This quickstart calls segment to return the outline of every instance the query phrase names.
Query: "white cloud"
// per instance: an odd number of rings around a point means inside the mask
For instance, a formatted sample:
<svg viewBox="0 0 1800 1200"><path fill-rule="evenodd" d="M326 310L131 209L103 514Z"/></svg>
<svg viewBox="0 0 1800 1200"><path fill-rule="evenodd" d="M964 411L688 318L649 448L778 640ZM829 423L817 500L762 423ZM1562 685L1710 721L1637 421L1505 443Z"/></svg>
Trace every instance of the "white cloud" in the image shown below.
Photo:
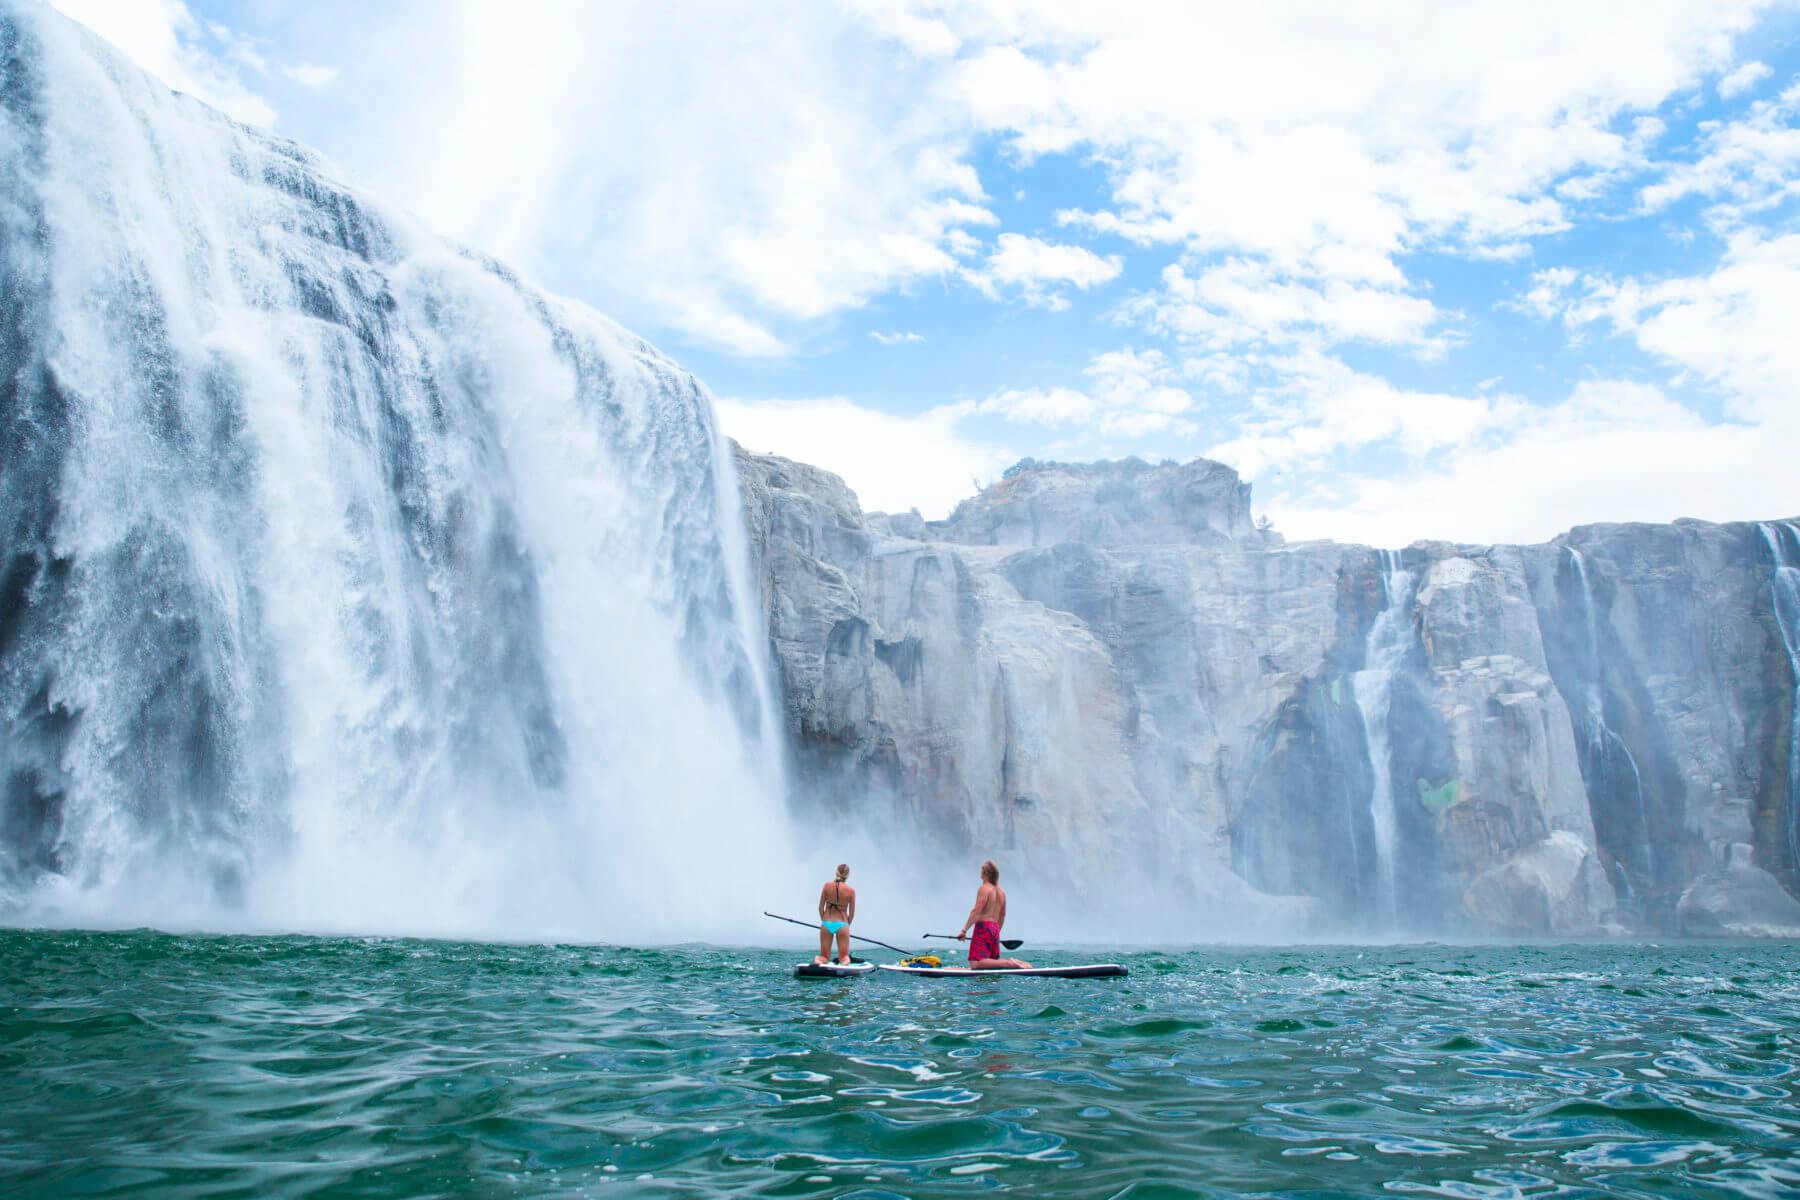
<svg viewBox="0 0 1800 1200"><path fill-rule="evenodd" d="M275 123L276 111L241 78L240 66L266 76L267 67L251 44L217 23L201 24L181 0L52 0L54 7L108 41L132 61L171 88L191 95L250 125L267 126Z"/></svg>
<svg viewBox="0 0 1800 1200"><path fill-rule="evenodd" d="M1515 259L1540 235L1567 229L1576 211L1642 165L1664 127L1645 113L1730 61L1732 36L1750 25L1758 4L1639 5L1628 22L1603 5L1563 5L1522 19L1515 5L1421 3L1368 10L1338 5L1168 5L1127 3L986 9L964 14L956 88L981 126L1002 132L1021 159L1067 150L1090 154L1110 170L1111 205L1059 214L1065 224L1186 251L1181 269L1139 313L1212 342L1298 337L1425 344L1436 314L1401 270L1404 257L1423 248ZM1215 292L1195 300L1183 284Z"/></svg>
<svg viewBox="0 0 1800 1200"><path fill-rule="evenodd" d="M917 507L927 518L942 518L960 501L994 478L1017 457L1006 450L972 443L958 432L957 423L969 414L968 405L942 406L914 416L899 416L863 407L839 396L815 399L754 401L718 398L714 405L723 431L752 451L771 452L824 468L842 476L867 510L904 511Z"/></svg>
<svg viewBox="0 0 1800 1200"><path fill-rule="evenodd" d="M1733 244L1718 268L1709 274L1624 289L1612 310L1619 325L1631 333L1641 348L1724 389L1732 398L1735 411L1745 418L1780 424L1789 437L1788 451L1800 445L1800 340L1795 337L1795 314L1800 311L1800 233L1768 240L1742 237Z"/></svg>
<svg viewBox="0 0 1800 1200"><path fill-rule="evenodd" d="M1255 394L1234 435L1207 450L1255 480L1265 505L1285 533L1396 546L1425 536L1467 541L1540 541L1574 524L1595 521L1792 515L1800 501L1790 460L1800 441L1800 409L1793 392L1800 375L1800 339L1793 338L1791 314L1800 310L1800 234L1764 240L1738 238L1715 270L1692 277L1612 280L1557 266L1539 271L1518 307L1571 324L1612 328L1688 379L1714 385L1727 394L1731 420L1708 421L1655 385L1624 379L1585 380L1558 404L1532 405L1484 380L1473 395L1404 389L1311 347L1268 358L1226 356L1264 371L1273 382ZM1083 372L1087 386L1000 390L976 404L944 406L916 420L937 436L980 454L957 434L957 423L977 414L1096 436L1195 433L1192 398L1178 382L1220 370L1214 359L1187 360L1177 371L1158 350L1128 348L1094 357ZM967 490L957 467L937 491L940 512ZM904 504L910 484L896 483L892 503Z"/></svg>
<svg viewBox="0 0 1800 1200"><path fill-rule="evenodd" d="M1800 233L1765 240L1746 233L1734 239L1718 266L1708 274L1662 280L1614 279L1557 269L1538 273L1525 305L1542 316L1559 316L1572 327L1603 323L1633 338L1642 350L1725 391L1737 415L1754 420L1783 421L1800 436L1800 340L1793 337L1794 313L1800 310Z"/></svg>
<svg viewBox="0 0 1800 1200"><path fill-rule="evenodd" d="M941 98L942 63L928 51L937 33L866 6L816 8L802 21L776 6L711 11L704 5L593 6L570 2L533 6L531 19L481 0L457 0L427 23L379 9L368 15L367 41L402 55L411 83L405 94L369 112L332 153L442 231L497 253L553 288L574 292L629 323L669 329L747 356L783 355L815 322L924 280L953 276L974 244L969 232L995 223L978 177L965 158L971 129Z"/></svg>
<svg viewBox="0 0 1800 1200"><path fill-rule="evenodd" d="M1718 94L1725 99L1731 99L1755 86L1756 84L1772 75L1772 70L1766 63L1754 60L1745 63L1722 77L1717 84Z"/></svg>
<svg viewBox="0 0 1800 1200"><path fill-rule="evenodd" d="M1578 282L1579 274L1574 269L1566 267L1553 267L1533 272L1531 288L1516 300L1509 302L1510 307L1546 320L1563 315L1568 309L1571 288Z"/></svg>
<svg viewBox="0 0 1800 1200"><path fill-rule="evenodd" d="M1325 249L1349 249L1378 264L1420 238L1452 236L1474 242L1507 239L1559 225L1564 214L1545 189L1575 168L1609 165L1629 153L1632 132L1611 128L1621 113L1652 106L1729 60L1729 35L1748 26L1757 4L1645 5L1626 23L1605 6L1567 5L1525 20L1508 4L1442 5L1424 2L1368 12L1335 6L1255 5L1234 10L1144 3L1037 10L991 31L996 44L965 58L959 87L979 120L1010 133L1014 148L1025 156L1086 145L1116 163L1114 228L1145 240L1181 240L1263 254L1290 270Z"/></svg>
<svg viewBox="0 0 1800 1200"><path fill-rule="evenodd" d="M1468 249L1469 256L1478 260L1509 262L1524 258L1531 253L1531 243L1520 240L1473 246ZM1593 176L1578 181L1574 180L1567 181L1557 188L1559 195L1589 198L1598 192Z"/></svg>
<svg viewBox="0 0 1800 1200"><path fill-rule="evenodd" d="M1129 348L1096 356L1084 370L1103 409L1101 432L1135 436L1161 432L1185 436L1197 433L1197 426L1183 415L1196 407L1188 391L1173 384L1174 374L1162 353L1153 349L1139 352Z"/></svg>
<svg viewBox="0 0 1800 1200"><path fill-rule="evenodd" d="M904 511L916 507L929 518L941 517L1020 457L1009 448L972 439L963 431L967 421L995 416L1016 424L1079 430L1086 434L1129 440L1155 434L1193 435L1197 428L1188 416L1196 406L1187 392L1173 384L1176 374L1160 351L1125 349L1095 356L1084 371L1088 388L1007 389L980 400L944 404L909 417L880 412L843 397L752 401L726 397L714 400L721 428L751 450L773 453L826 468L842 476L869 510Z"/></svg>
<svg viewBox="0 0 1800 1200"><path fill-rule="evenodd" d="M1094 399L1081 391L1065 387L1031 389L1008 389L997 392L981 401L977 411L1001 415L1010 421L1050 426L1083 425L1093 418L1098 407Z"/></svg>
<svg viewBox="0 0 1800 1200"><path fill-rule="evenodd" d="M909 11L905 6L891 3L886 0L838 0L839 4L867 20L879 33L900 43L916 54L929 58L940 58L954 55L962 43L957 34L942 20Z"/></svg>
<svg viewBox="0 0 1800 1200"><path fill-rule="evenodd" d="M1651 386L1621 381L1593 381L1580 384L1566 403L1530 411L1505 442L1461 448L1429 468L1388 478L1348 478L1337 488L1321 487L1289 494L1259 489L1259 504L1290 539L1324 537L1383 546L1399 546L1424 537L1478 543L1544 541L1577 524L1599 521L1668 521L1687 516L1718 521L1791 515L1797 508L1790 440L1785 442L1750 424L1707 424Z"/></svg>
<svg viewBox="0 0 1800 1200"><path fill-rule="evenodd" d="M1138 299L1130 309L1153 329L1214 349L1258 342L1280 344L1321 337L1330 342L1357 340L1415 347L1427 354L1441 351L1445 340L1432 332L1443 316L1430 301L1394 287L1330 279L1311 284L1280 273L1263 260L1236 258L1199 268L1196 275L1179 262L1164 269L1161 289Z"/></svg>
<svg viewBox="0 0 1800 1200"><path fill-rule="evenodd" d="M1104 171L1103 199L1057 215L1063 228L1167 253L1166 271L1118 314L1173 342L1180 364L1149 347L1095 356L1079 377L896 417L841 399L719 404L728 431L843 472L875 507L947 508L1011 458L964 435L979 417L1068 436L1070 447L1200 437L1195 388L1246 399L1242 415L1208 411L1219 453L1254 475L1282 472L1277 512L1291 529L1393 542L1417 535L1543 537L1574 520L1790 510L1800 353L1788 331L1800 306L1800 239L1743 232L1798 193L1800 88L1744 105L1737 119L1703 125L1688 161L1671 162L1657 108L1712 79L1721 97L1747 97L1774 72L1733 55L1759 4L1642 4L1627 22L1606 6L1565 5L1521 21L1513 5L1424 3L1372 13L1335 6L909 4L846 0L800 21L753 7L710 21L702 9L545 3L527 21L476 0L461 0L420 22L417 10L369 9L341 65L363 87L362 55L405 84L356 96L357 119L324 147L357 177L437 224L606 309L750 356L785 355L813 323L929 281L959 279L1048 308L1120 278L1123 262L1104 245L1060 244L1001 228L971 162L984 135L1021 160L1067 150ZM1613 331L1677 373L1666 389L1591 380L1547 408L1483 386L1474 395L1397 386L1333 356L1351 342L1439 354L1467 327L1413 272L1442 252L1512 262L1632 185L1644 213L1699 196L1731 245L1717 269L1681 279L1539 270L1517 307L1565 322L1574 337ZM275 119L256 87L284 58L171 0L56 0L161 78L248 121ZM1694 382L1724 393L1736 424L1707 423L1669 398ZM274 69L308 87L344 86L327 68L296 61ZM1328 491L1317 472L1379 469L1391 478L1355 477ZM914 344L918 333L872 331L881 345Z"/></svg>
<svg viewBox="0 0 1800 1200"><path fill-rule="evenodd" d="M1792 85L1775 99L1753 102L1745 118L1709 125L1699 141L1703 151L1694 161L1669 165L1663 178L1640 191L1640 205L1647 211L1658 211L1686 197L1701 196L1717 201L1706 215L1714 227L1726 232L1739 227L1750 217L1800 195L1800 130L1794 123L1800 112L1800 84Z"/></svg>
<svg viewBox="0 0 1800 1200"><path fill-rule="evenodd" d="M969 411L976 413L1000 415L1009 421L1055 427L1086 427L1101 434L1134 438L1160 433L1187 436L1197 433L1197 426L1185 416L1196 406L1189 392L1174 384L1175 374L1160 351L1127 349L1095 355L1083 372L1091 383L1086 391L1063 387L1003 390L990 395Z"/></svg>
<svg viewBox="0 0 1800 1200"><path fill-rule="evenodd" d="M797 21L780 9L696 4L605 7L547 0L526 18L479 0L451 0L435 9L365 8L340 65L358 79L357 116L323 146L349 173L447 233L495 252L553 288L574 292L630 323L669 329L750 357L786 354L821 321L887 294L954 277L1052 309L1119 276L1117 256L1000 229L973 164L978 139L997 136L1016 157L1073 150L1107 172L1108 201L1061 215L1065 224L1175 250L1178 268L1138 312L1160 330L1209 344L1363 341L1441 352L1449 321L1403 268L1420 249L1515 259L1641 165L1663 128L1648 111L1732 63L1732 36L1749 25L1758 2L1643 5L1625 22L1604 7L1570 4L1522 20L1513 5L1419 3L1369 14L1331 5L988 5L840 0ZM240 80L269 70L250 41L197 24L181 0L62 0L173 82L261 121L274 115ZM329 69L296 62L282 71L308 86L326 86Z"/></svg>
<svg viewBox="0 0 1800 1200"><path fill-rule="evenodd" d="M311 64L299 63L284 67L283 74L309 88L322 89L334 82L339 73L336 68Z"/></svg>
<svg viewBox="0 0 1800 1200"><path fill-rule="evenodd" d="M1540 541L1574 524L1597 521L1667 521L1687 516L1719 521L1794 516L1800 507L1793 457L1800 444L1800 340L1793 336L1793 313L1800 310L1800 233L1768 239L1739 236L1712 272L1663 280L1611 279L1557 267L1538 272L1521 307L1572 325L1609 327L1679 373L1676 378L1717 387L1727 397L1728 421L1708 421L1655 386L1624 380L1583 381L1563 404L1496 409L1486 428L1441 428L1443 453L1426 464L1385 478L1350 478L1338 486L1315 482L1262 496L1278 525L1292 536L1324 536L1395 546L1424 536L1469 541Z"/></svg>
<svg viewBox="0 0 1800 1200"><path fill-rule="evenodd" d="M1209 448L1206 455L1228 463L1253 480L1280 469L1316 470L1336 465L1342 454L1385 445L1416 461L1433 452L1500 434L1517 420L1523 406L1517 397L1503 395L1466 396L1402 389L1313 349L1269 363L1279 383L1256 397L1236 436Z"/></svg>
<svg viewBox="0 0 1800 1200"><path fill-rule="evenodd" d="M1048 242L1014 233L1001 233L983 269L966 271L966 278L992 296L1003 288L1014 288L1030 304L1060 310L1069 304L1060 288L1063 284L1082 290L1111 281L1122 272L1122 261L1116 256L1100 256L1080 246Z"/></svg>

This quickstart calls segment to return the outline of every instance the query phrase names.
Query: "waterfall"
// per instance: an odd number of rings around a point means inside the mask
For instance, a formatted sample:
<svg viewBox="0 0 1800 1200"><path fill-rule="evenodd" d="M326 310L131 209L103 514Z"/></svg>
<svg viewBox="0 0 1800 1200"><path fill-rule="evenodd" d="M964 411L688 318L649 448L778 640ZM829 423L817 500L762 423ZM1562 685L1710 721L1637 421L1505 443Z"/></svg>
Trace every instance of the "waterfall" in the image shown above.
<svg viewBox="0 0 1800 1200"><path fill-rule="evenodd" d="M719 899L785 878L791 863L771 668L730 464L700 385L648 345L580 305L536 292L495 263L445 243L344 187L315 156L157 85L83 30L42 8L0 5L0 724L0 918L639 938L747 928Z"/></svg>
<svg viewBox="0 0 1800 1200"><path fill-rule="evenodd" d="M1629 787L1630 807L1637 820L1636 837L1631 847L1637 859L1632 864L1640 883L1652 883L1655 873L1655 852L1649 826L1648 808L1639 767L1629 748L1607 722L1604 703L1602 653L1600 649L1596 607L1584 557L1577 549L1569 545L1566 549L1579 590L1584 638L1582 663L1583 711L1579 718L1586 731L1582 749L1584 776L1591 794L1611 795L1619 782ZM1622 868L1615 882L1626 900L1634 897L1631 872ZM1618 776L1616 765L1622 759L1627 775Z"/></svg>
<svg viewBox="0 0 1800 1200"><path fill-rule="evenodd" d="M1772 605L1788 661L1794 692L1790 702L1790 720L1782 827L1789 863L1794 870L1800 871L1800 527L1790 523L1758 523L1759 532L1771 555L1772 570L1770 582Z"/></svg>
<svg viewBox="0 0 1800 1200"><path fill-rule="evenodd" d="M1352 675L1353 694L1361 715L1372 780L1369 809L1374 836L1379 912L1380 919L1391 927L1398 919L1396 869L1397 815L1392 776L1390 719L1395 677L1416 642L1413 623L1414 575L1403 564L1398 551L1379 551L1385 603L1368 630L1363 668Z"/></svg>

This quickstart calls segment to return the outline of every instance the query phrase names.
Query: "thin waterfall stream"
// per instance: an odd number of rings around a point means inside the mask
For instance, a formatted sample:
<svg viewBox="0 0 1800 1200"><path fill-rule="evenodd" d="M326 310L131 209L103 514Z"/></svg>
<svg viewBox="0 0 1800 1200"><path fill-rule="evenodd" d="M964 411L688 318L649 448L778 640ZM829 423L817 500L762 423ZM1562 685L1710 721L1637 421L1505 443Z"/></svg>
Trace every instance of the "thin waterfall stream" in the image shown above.
<svg viewBox="0 0 1800 1200"><path fill-rule="evenodd" d="M1367 635L1364 667L1352 675L1353 694L1361 714L1372 781L1369 808L1374 837L1378 917L1385 927L1393 927L1398 920L1396 856L1397 848L1397 809L1392 776L1392 740L1391 721L1394 679L1417 642L1412 617L1414 574L1404 564L1399 551L1380 551L1380 561L1385 600Z"/></svg>

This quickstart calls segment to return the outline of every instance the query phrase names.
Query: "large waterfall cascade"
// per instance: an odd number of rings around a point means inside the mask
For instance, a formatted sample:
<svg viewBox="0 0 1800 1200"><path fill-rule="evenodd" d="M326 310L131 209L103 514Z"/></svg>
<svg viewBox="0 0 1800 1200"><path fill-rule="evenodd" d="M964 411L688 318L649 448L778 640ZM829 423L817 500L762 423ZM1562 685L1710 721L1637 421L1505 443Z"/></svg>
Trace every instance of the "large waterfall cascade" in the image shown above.
<svg viewBox="0 0 1800 1200"><path fill-rule="evenodd" d="M1385 603L1368 630L1363 668L1352 674L1352 692L1361 715L1372 780L1369 808L1375 848L1378 917L1385 926L1392 927L1399 917L1397 870L1398 816L1392 776L1392 743L1391 714L1395 680L1409 654L1418 646L1413 618L1415 574L1405 566L1398 551L1379 552Z"/></svg>
<svg viewBox="0 0 1800 1200"><path fill-rule="evenodd" d="M1790 726L1788 736L1782 830L1789 863L1800 867L1800 525L1789 523L1761 523L1757 528L1771 556L1771 600L1795 689L1790 701Z"/></svg>
<svg viewBox="0 0 1800 1200"><path fill-rule="evenodd" d="M438 240L337 183L315 157L160 87L83 30L38 7L0 3L0 241L9 329L0 412L5 619L0 621L1 904L12 918L634 937L749 928L717 898L791 876L777 713L731 466L699 385L648 346L589 310L533 291L497 265Z"/></svg>

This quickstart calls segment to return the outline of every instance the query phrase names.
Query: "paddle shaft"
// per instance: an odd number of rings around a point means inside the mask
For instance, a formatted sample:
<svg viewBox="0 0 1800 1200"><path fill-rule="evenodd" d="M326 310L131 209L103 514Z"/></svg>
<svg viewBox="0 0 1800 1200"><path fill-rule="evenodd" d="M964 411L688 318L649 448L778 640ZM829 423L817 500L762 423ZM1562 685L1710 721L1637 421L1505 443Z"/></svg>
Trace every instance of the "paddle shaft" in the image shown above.
<svg viewBox="0 0 1800 1200"><path fill-rule="evenodd" d="M1000 943L1006 950L1015 950L1024 944L1023 939L1001 939ZM940 935L927 933L921 937L929 939L934 938L944 940L965 940L953 935Z"/></svg>
<svg viewBox="0 0 1800 1200"><path fill-rule="evenodd" d="M818 930L822 927L818 923L807 922L765 911L763 915L770 918L801 926ZM850 938L876 945L891 950L904 956L909 956L911 952L877 940L850 933Z"/></svg>

